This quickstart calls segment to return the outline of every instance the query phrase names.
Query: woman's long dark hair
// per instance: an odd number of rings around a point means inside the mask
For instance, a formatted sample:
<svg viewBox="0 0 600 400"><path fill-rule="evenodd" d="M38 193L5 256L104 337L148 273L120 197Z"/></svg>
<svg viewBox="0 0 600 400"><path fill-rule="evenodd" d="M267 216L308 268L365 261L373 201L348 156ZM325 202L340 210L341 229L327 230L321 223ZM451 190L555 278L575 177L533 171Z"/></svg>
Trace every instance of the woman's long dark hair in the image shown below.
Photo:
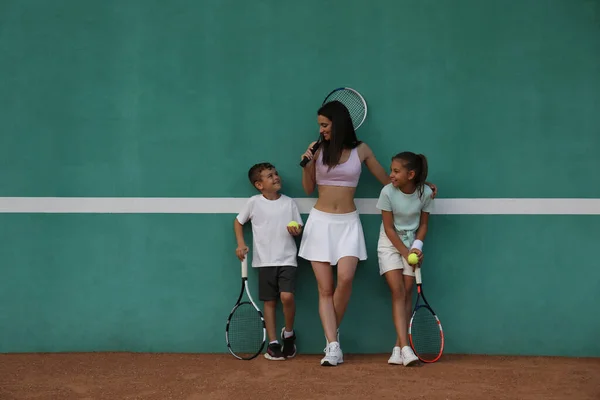
<svg viewBox="0 0 600 400"><path fill-rule="evenodd" d="M330 140L324 141L321 145L323 157L323 164L328 165L330 169L334 167L339 163L343 150L356 148L360 143L357 138L349 111L340 101L333 101L323 105L318 111L318 114L327 118L332 122Z"/></svg>

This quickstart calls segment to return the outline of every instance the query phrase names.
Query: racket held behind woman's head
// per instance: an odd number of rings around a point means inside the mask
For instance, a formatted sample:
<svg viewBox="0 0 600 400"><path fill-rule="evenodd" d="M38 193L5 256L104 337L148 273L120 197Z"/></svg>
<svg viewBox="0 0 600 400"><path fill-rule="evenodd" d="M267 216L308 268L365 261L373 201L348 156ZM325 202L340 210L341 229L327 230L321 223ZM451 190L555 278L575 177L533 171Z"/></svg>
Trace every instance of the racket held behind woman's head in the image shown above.
<svg viewBox="0 0 600 400"><path fill-rule="evenodd" d="M362 125L366 118L367 112L367 105L362 95L357 91L348 87L341 87L331 91L324 100L322 104L334 101L338 101L344 105L349 111L352 121L354 129L357 130ZM311 148L311 152L314 154L319 147L322 141L322 137L320 134L319 138ZM309 161L308 157L304 157L300 164L301 167L305 167Z"/></svg>

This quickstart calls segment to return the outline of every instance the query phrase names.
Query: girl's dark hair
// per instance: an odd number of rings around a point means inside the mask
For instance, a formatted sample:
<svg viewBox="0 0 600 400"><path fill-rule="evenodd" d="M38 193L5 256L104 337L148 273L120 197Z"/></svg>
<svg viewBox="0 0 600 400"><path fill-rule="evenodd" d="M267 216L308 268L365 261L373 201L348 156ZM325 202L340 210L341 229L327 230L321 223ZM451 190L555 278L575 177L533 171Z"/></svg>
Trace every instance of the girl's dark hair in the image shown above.
<svg viewBox="0 0 600 400"><path fill-rule="evenodd" d="M357 138L349 111L340 101L332 101L325 104L319 109L317 114L325 117L332 121L330 141L324 141L321 145L323 157L323 164L328 165L330 169L334 167L339 163L343 150L356 148L360 143Z"/></svg>
<svg viewBox="0 0 600 400"><path fill-rule="evenodd" d="M416 154L412 152L401 152L392 157L392 161L397 160L402 162L402 165L410 171L414 171L415 173L414 182L417 188L420 197L422 197L424 189L424 185L427 178L428 170L428 163L426 157L422 154Z"/></svg>

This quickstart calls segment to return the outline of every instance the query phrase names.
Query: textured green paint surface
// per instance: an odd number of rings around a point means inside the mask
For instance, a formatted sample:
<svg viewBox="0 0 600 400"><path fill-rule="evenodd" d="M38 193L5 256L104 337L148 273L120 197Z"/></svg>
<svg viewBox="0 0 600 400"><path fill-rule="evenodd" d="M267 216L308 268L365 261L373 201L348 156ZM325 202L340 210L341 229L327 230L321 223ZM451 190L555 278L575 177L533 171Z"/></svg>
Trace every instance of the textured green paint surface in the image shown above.
<svg viewBox="0 0 600 400"><path fill-rule="evenodd" d="M234 255L235 243L231 227L233 215L5 215L0 215L3 278L0 282L0 352L116 350L198 352L225 352L224 323L237 297L240 283L240 265ZM579 242L577 254L580 260L595 260L594 240L583 232L600 230L600 218L581 217L503 216L433 216L425 250L426 260L423 271L424 286L429 300L444 324L448 352L471 353L600 356L597 335L600 325L593 308L600 300L600 278L595 262L572 262L566 250L571 242ZM394 341L389 292L383 279L379 277L376 256L376 242L379 220L378 216L362 216L370 259L359 265L349 310L341 328L343 348L349 352L389 352ZM316 283L310 266L301 261L297 297L297 327L300 352L322 352L324 340L318 315ZM251 269L249 280L257 298L257 272ZM279 328L284 323L280 313Z"/></svg>
<svg viewBox="0 0 600 400"><path fill-rule="evenodd" d="M386 167L391 156L404 149L425 153L431 161L431 177L440 187L442 197L600 197L600 186L591 184L600 163L595 151L600 145L600 2L587 0L517 1L506 2L463 0L453 2L390 0L376 2L346 1L341 8L337 3L308 0L294 4L272 0L249 2L214 0L197 1L119 0L93 1L65 0L4 0L0 6L0 196L133 196L234 197L247 195L245 172L256 161L271 160L292 183L287 189L293 197L301 195L299 157L317 135L316 110L329 90L343 85L357 88L369 102L369 115L358 135L371 146ZM370 175L359 187L359 197L376 197L378 186Z"/></svg>
<svg viewBox="0 0 600 400"><path fill-rule="evenodd" d="M299 156L318 133L314 114L326 92L344 84L362 91L369 104L369 117L359 133L386 167L390 156L403 149L426 153L430 161L430 180L439 185L441 197L600 197L597 172L600 168L600 2L587 0L521 1L346 1L343 8L331 2L260 2L174 0L40 1L3 0L0 11L0 196L49 196L244 197L254 194L245 177L249 165L266 159L279 166L288 195L301 196ZM0 324L0 351L134 350L203 352L224 351L224 323L239 290L239 265L233 254L232 215L5 215L0 215ZM435 216L427 242L424 276L428 296L445 325L448 352L600 356L597 335L600 325L591 308L600 301L600 279L594 250L600 218L587 216ZM389 352L394 340L387 287L378 275L376 259L378 216L363 216L371 259L360 266L350 307L342 328L342 342L347 352ZM311 269L303 262L299 276L297 325L301 352L321 352L324 342L317 311L317 293ZM360 197L377 197L380 187L366 172L356 194ZM565 251L577 251L575 262Z"/></svg>

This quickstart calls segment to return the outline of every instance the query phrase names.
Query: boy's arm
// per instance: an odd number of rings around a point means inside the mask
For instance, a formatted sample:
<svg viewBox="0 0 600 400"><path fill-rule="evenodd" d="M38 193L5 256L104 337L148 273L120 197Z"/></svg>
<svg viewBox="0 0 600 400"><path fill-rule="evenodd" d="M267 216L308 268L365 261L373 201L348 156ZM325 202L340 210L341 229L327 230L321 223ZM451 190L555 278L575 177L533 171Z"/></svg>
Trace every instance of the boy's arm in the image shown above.
<svg viewBox="0 0 600 400"><path fill-rule="evenodd" d="M292 216L293 220L297 222L299 226L297 228L288 226L287 228L289 233L293 236L297 236L301 234L303 227L303 221L296 203L292 198Z"/></svg>
<svg viewBox="0 0 600 400"><path fill-rule="evenodd" d="M243 225L252 219L254 201L254 197L251 197L246 203L234 220L234 232L236 237L237 245L236 251L236 255L242 262L249 250L245 242L243 232Z"/></svg>
<svg viewBox="0 0 600 400"><path fill-rule="evenodd" d="M234 230L237 242L236 255L242 262L249 250L245 242L243 232L243 226L236 217L234 220Z"/></svg>

